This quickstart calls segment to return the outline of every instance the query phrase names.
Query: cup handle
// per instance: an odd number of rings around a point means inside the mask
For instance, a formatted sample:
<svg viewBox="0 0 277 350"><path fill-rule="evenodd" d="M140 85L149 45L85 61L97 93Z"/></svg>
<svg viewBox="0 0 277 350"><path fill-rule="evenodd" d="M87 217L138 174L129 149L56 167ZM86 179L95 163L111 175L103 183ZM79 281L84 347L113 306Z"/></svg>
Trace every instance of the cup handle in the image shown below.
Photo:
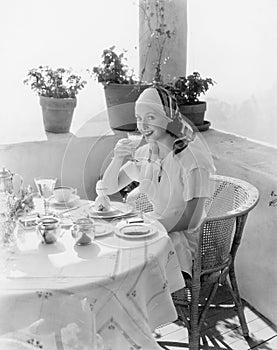
<svg viewBox="0 0 277 350"><path fill-rule="evenodd" d="M78 234L78 225L74 224L71 229L72 231L72 236L75 238L77 238Z"/></svg>
<svg viewBox="0 0 277 350"><path fill-rule="evenodd" d="M45 227L42 226L44 225L37 225L37 230L39 233L42 239L42 242L45 242Z"/></svg>
<svg viewBox="0 0 277 350"><path fill-rule="evenodd" d="M77 188L75 188L74 190L73 188L72 194L77 195Z"/></svg>

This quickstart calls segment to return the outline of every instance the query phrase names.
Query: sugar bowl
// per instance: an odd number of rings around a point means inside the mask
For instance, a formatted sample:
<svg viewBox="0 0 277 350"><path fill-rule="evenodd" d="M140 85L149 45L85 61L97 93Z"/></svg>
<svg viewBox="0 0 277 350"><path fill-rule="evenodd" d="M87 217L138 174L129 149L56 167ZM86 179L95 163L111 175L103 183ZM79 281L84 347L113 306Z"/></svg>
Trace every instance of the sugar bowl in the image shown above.
<svg viewBox="0 0 277 350"><path fill-rule="evenodd" d="M72 228L72 236L76 241L76 245L87 245L91 244L94 239L95 235L94 221L88 217L84 217L76 220Z"/></svg>
<svg viewBox="0 0 277 350"><path fill-rule="evenodd" d="M53 216L45 216L38 220L37 228L37 232L39 233L42 243L49 244L51 244L57 241L57 240L60 236L61 232L60 221L57 217Z"/></svg>

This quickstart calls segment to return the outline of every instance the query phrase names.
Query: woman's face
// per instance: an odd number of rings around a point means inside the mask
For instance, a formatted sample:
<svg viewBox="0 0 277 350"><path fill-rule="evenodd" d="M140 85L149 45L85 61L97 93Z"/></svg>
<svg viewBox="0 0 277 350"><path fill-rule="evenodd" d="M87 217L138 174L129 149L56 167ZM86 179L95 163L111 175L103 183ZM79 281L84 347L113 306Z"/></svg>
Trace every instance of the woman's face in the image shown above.
<svg viewBox="0 0 277 350"><path fill-rule="evenodd" d="M166 135L166 131L168 122L166 118L156 111L150 104L144 103L140 103L136 105L136 114L137 126L138 130L142 133L146 140L147 141L151 141L149 140L155 141L160 140Z"/></svg>

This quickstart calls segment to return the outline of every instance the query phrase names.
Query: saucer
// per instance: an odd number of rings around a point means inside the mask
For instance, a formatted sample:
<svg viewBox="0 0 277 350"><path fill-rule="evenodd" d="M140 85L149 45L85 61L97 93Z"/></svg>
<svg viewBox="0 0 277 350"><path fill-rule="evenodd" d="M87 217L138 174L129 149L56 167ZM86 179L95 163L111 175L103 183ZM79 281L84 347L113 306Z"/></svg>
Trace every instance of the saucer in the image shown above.
<svg viewBox="0 0 277 350"><path fill-rule="evenodd" d="M78 195L72 194L68 202L60 202L56 200L54 196L51 196L49 199L49 204L52 206L59 208L65 208L69 207L74 206L75 202L81 198Z"/></svg>
<svg viewBox="0 0 277 350"><path fill-rule="evenodd" d="M205 120L204 120L202 125L199 125L195 127L197 128L199 132L202 132L208 130L211 124L209 121Z"/></svg>
<svg viewBox="0 0 277 350"><path fill-rule="evenodd" d="M18 221L20 226L25 230L32 230L37 225L37 221L39 217L38 213L34 213L36 214L30 214L24 217L20 217Z"/></svg>

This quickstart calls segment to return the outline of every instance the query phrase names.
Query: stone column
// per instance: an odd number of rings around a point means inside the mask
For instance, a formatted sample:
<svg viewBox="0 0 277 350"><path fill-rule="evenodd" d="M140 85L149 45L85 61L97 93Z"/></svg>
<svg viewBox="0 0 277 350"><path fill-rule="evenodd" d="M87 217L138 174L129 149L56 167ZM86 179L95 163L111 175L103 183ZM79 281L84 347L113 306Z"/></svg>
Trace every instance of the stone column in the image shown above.
<svg viewBox="0 0 277 350"><path fill-rule="evenodd" d="M182 76L186 75L187 47L187 0L139 0L139 74L142 76L142 80L151 83L155 77L157 71L156 67L160 65L160 76L164 82L170 82L176 77Z"/></svg>

